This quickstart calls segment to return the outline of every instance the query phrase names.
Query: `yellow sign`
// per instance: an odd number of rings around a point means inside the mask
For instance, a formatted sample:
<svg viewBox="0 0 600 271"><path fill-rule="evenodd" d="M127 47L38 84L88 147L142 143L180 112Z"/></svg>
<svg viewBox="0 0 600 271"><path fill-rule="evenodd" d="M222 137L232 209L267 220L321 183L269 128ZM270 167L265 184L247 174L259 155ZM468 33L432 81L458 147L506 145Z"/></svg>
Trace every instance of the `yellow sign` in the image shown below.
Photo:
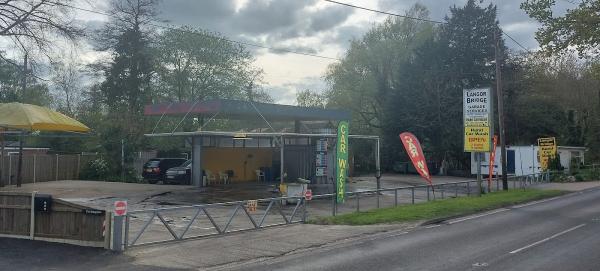
<svg viewBox="0 0 600 271"><path fill-rule="evenodd" d="M465 127L465 132L464 136L465 140L464 143L464 147L465 151L470 152L486 152L490 151L490 127Z"/></svg>
<svg viewBox="0 0 600 271"><path fill-rule="evenodd" d="M538 154L539 158L540 166L542 170L547 170L549 165L550 160L556 158L557 149L555 137L551 137L549 138L539 138L538 141L538 148L539 146Z"/></svg>

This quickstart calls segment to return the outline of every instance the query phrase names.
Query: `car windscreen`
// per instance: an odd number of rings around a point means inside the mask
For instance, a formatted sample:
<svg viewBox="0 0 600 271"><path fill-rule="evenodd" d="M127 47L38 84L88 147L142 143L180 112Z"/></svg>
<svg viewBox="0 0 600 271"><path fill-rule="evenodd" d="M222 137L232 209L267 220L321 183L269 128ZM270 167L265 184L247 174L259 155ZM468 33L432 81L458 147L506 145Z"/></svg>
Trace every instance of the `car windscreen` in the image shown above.
<svg viewBox="0 0 600 271"><path fill-rule="evenodd" d="M180 165L180 167L187 167L191 165L192 160L187 160L187 161Z"/></svg>

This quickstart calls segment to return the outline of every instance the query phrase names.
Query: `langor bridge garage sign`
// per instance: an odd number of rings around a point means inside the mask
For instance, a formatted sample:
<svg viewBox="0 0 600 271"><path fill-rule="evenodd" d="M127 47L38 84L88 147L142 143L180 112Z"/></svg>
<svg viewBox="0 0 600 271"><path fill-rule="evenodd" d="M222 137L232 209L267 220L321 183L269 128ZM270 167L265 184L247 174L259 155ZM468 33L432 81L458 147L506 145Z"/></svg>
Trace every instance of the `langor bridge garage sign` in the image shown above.
<svg viewBox="0 0 600 271"><path fill-rule="evenodd" d="M491 97L491 92L489 88L483 88L479 89L468 89L463 91L463 109L464 131L464 152L489 152L491 147L491 122L492 118Z"/></svg>

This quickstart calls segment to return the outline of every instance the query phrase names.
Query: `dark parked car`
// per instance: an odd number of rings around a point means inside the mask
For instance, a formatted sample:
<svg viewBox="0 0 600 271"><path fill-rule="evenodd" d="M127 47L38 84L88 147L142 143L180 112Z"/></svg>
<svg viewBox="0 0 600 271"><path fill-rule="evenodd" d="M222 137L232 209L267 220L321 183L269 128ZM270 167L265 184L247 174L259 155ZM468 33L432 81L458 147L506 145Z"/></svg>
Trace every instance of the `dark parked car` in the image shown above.
<svg viewBox="0 0 600 271"><path fill-rule="evenodd" d="M160 181L164 181L167 170L173 167L176 167L186 162L186 159L180 158L154 158L149 160L143 165L143 169L142 176L148 183L154 184Z"/></svg>
<svg viewBox="0 0 600 271"><path fill-rule="evenodd" d="M191 160L188 160L183 164L177 167L174 167L167 170L165 179L164 183L185 184L190 184L191 176Z"/></svg>

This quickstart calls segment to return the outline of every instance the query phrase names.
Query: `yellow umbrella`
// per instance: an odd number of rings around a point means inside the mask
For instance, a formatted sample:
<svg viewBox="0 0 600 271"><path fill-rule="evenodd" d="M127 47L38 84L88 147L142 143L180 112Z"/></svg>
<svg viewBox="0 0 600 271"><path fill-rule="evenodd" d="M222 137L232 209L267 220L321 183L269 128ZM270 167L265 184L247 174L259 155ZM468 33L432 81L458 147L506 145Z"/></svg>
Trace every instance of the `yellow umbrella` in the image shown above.
<svg viewBox="0 0 600 271"><path fill-rule="evenodd" d="M77 132L88 132L90 129L85 125L76 120L69 117L61 113L51 110L47 108L35 105L19 103L5 103L0 105L0 127L5 127L11 129L34 131L54 131Z"/></svg>
<svg viewBox="0 0 600 271"><path fill-rule="evenodd" d="M15 130L36 131L78 132L89 132L90 130L87 126L61 113L51 110L47 108L35 105L19 103L0 103L0 128ZM19 156L17 174L17 186L20 187L21 183L23 143L21 138L19 146ZM0 180L0 186L2 186L2 180Z"/></svg>

